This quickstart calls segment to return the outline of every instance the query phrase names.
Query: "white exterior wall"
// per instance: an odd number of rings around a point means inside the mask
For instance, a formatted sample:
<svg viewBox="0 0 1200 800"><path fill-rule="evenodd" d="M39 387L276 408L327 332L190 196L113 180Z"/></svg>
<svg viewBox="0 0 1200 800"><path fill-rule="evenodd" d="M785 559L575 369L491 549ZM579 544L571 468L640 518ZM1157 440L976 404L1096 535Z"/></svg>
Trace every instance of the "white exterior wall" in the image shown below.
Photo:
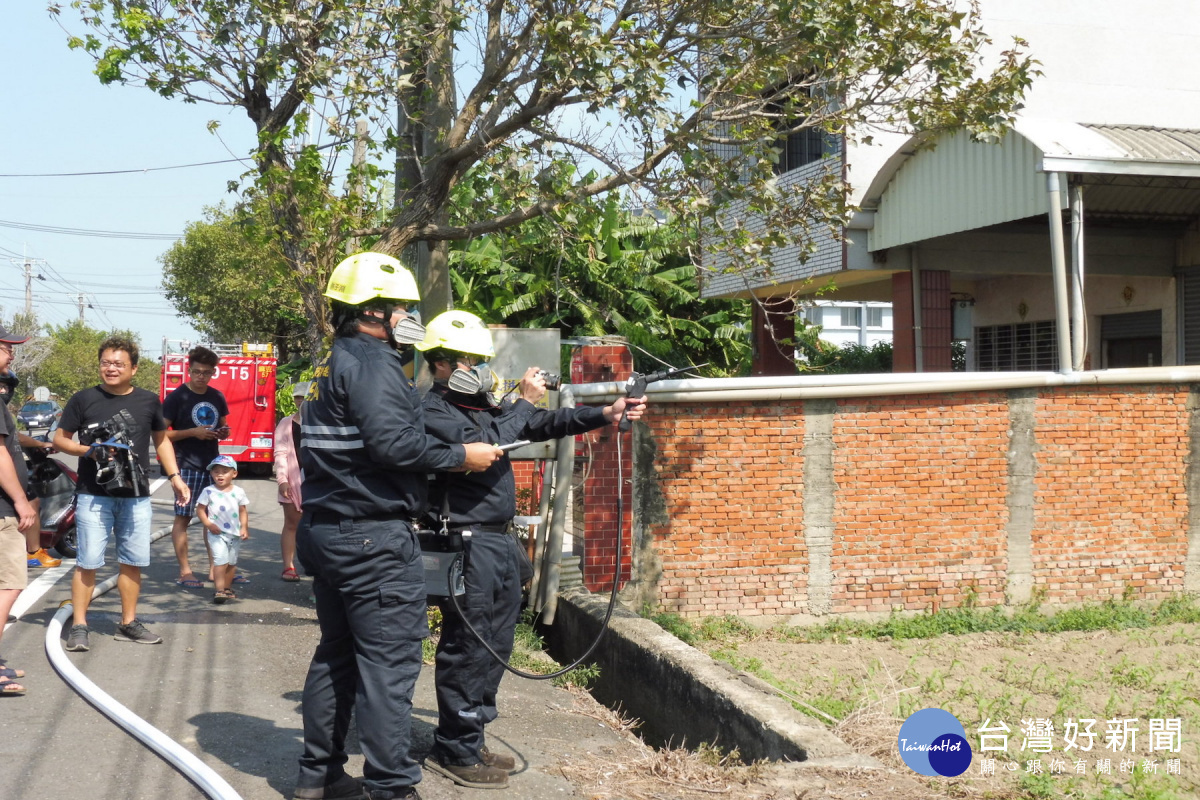
<svg viewBox="0 0 1200 800"><path fill-rule="evenodd" d="M817 301L813 306L806 310L805 317L810 323L822 326L820 339L841 346L852 344L858 344L869 347L881 342L892 342L893 313L891 304L879 302L853 302ZM842 310L851 308L859 310L862 326L842 326ZM879 309L882 313L882 324L878 326L868 325L868 308Z"/></svg>
<svg viewBox="0 0 1200 800"><path fill-rule="evenodd" d="M1014 34L1026 40L1043 73L1027 93L1021 116L1096 124L1134 124L1186 128L1200 128L1200 4L1192 0L1065 0L982 0L983 26L998 48L1007 47Z"/></svg>

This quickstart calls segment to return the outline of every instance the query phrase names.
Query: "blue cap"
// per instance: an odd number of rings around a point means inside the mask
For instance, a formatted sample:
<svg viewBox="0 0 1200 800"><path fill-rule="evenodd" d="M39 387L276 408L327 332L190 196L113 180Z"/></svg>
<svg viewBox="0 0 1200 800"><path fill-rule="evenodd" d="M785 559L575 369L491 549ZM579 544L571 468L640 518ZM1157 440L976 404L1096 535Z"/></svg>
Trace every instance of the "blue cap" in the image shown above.
<svg viewBox="0 0 1200 800"><path fill-rule="evenodd" d="M231 456L222 454L213 459L211 463L208 465L207 470L210 470L214 467L220 466L236 470L237 466L236 462Z"/></svg>

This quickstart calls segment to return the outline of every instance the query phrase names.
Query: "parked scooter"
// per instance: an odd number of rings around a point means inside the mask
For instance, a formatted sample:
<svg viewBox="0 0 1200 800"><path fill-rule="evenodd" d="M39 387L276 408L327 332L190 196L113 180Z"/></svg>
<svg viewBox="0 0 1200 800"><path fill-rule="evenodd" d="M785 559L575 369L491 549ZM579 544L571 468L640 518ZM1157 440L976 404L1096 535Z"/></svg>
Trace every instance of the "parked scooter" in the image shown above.
<svg viewBox="0 0 1200 800"><path fill-rule="evenodd" d="M76 472L51 456L46 450L24 447L24 453L29 469L30 488L41 501L40 508L41 527L40 536L40 547L53 548L61 557L72 558L77 555L76 512L76 486L78 478ZM46 434L47 438L53 433L53 428Z"/></svg>

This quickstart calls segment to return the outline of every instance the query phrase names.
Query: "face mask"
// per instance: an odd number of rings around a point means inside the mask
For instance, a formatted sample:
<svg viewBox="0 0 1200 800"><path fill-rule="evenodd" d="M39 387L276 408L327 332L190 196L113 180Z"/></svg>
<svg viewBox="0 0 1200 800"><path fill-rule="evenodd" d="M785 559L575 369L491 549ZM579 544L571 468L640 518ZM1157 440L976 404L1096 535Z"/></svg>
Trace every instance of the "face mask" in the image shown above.
<svg viewBox="0 0 1200 800"><path fill-rule="evenodd" d="M399 345L413 345L422 341L425 337L425 329L416 316L408 316L399 322L392 330L392 340Z"/></svg>
<svg viewBox="0 0 1200 800"><path fill-rule="evenodd" d="M465 369L461 367L456 368L449 378L448 383L450 390L464 394L475 394L481 392L491 392L495 386L495 377L488 363L484 362L471 368Z"/></svg>

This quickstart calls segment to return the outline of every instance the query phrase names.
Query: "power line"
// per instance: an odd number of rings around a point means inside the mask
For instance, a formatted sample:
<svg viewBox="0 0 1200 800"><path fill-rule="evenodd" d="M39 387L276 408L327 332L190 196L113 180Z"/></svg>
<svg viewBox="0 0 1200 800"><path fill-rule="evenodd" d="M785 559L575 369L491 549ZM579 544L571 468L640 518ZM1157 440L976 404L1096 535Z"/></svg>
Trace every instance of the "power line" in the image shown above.
<svg viewBox="0 0 1200 800"><path fill-rule="evenodd" d="M0 174L0 178L30 178L98 176L128 174L135 174L182 169L232 163L241 163L253 166L253 159L243 158L228 159L169 166L131 169L62 173L52 173ZM353 141L350 139L343 139L317 146L316 150L323 150L335 147Z"/></svg>
<svg viewBox="0 0 1200 800"><path fill-rule="evenodd" d="M248 159L240 158L229 159L171 166L134 169L82 172L60 173L0 174L0 178L37 178L95 176L146 173L190 168L231 163L250 163Z"/></svg>
<svg viewBox="0 0 1200 800"><path fill-rule="evenodd" d="M100 230L54 226L0 220L0 227L56 234L110 238L118 238L144 240L178 240L182 234L165 234Z"/></svg>

